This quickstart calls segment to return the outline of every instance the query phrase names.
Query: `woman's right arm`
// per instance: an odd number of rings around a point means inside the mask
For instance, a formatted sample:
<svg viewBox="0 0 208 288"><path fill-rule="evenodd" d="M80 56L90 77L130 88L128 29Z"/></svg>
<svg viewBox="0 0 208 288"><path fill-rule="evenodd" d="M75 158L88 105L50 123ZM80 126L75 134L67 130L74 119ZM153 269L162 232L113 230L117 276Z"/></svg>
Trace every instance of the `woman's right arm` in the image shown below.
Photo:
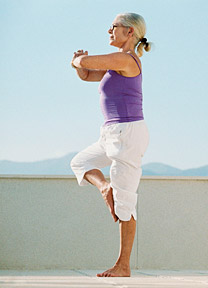
<svg viewBox="0 0 208 288"><path fill-rule="evenodd" d="M106 70L92 70L84 68L78 68L73 65L73 60L77 57L81 56L82 55L88 55L88 51L78 50L79 51L75 52L71 62L72 67L76 69L77 74L80 79L84 81L101 81L106 72Z"/></svg>

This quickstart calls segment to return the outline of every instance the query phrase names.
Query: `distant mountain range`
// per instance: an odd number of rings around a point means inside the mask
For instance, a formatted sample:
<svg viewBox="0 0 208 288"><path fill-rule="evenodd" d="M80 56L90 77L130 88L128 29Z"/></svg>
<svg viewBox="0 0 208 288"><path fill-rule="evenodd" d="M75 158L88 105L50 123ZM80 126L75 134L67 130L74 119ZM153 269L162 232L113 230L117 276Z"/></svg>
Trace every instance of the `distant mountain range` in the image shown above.
<svg viewBox="0 0 208 288"><path fill-rule="evenodd" d="M43 175L73 175L73 173L70 166L70 162L76 153L69 153L63 157L54 159L51 159L34 162L16 162L4 160L0 160L0 174L8 174ZM142 166L142 175L173 176L208 176L208 165L197 168L182 170L165 164L159 163L149 163ZM105 175L109 175L109 167L102 169L102 170Z"/></svg>

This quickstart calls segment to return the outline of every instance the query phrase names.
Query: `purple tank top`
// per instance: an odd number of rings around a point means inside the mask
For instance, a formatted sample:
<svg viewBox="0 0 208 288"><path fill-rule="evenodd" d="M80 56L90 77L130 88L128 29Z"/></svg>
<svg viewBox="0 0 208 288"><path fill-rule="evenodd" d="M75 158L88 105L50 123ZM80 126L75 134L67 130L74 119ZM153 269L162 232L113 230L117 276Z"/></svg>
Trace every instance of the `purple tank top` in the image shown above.
<svg viewBox="0 0 208 288"><path fill-rule="evenodd" d="M108 70L102 79L99 86L98 90L101 95L100 100L100 104L102 112L104 116L105 121L104 125L109 125L115 123L129 122L136 121L144 119L143 115L142 100L142 76L141 69L139 75L134 77L128 77L120 75L116 71L112 70ZM140 69L140 67L136 59L133 55L128 54L133 57L137 64Z"/></svg>

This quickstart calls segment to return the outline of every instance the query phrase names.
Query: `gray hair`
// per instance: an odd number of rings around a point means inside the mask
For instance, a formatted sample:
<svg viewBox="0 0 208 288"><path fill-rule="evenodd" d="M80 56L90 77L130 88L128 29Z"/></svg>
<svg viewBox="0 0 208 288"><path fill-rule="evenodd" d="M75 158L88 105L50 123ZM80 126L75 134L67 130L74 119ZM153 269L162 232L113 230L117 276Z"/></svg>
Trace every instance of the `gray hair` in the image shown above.
<svg viewBox="0 0 208 288"><path fill-rule="evenodd" d="M119 18L119 22L124 26L133 27L134 29L134 33L133 35L135 39L135 49L138 44L137 50L137 54L140 58L143 54L143 49L148 52L151 48L151 46L150 42L144 41L146 42L141 42L141 40L145 37L146 31L146 25L143 17L142 16L135 13L125 13L121 14L118 14L117 17Z"/></svg>

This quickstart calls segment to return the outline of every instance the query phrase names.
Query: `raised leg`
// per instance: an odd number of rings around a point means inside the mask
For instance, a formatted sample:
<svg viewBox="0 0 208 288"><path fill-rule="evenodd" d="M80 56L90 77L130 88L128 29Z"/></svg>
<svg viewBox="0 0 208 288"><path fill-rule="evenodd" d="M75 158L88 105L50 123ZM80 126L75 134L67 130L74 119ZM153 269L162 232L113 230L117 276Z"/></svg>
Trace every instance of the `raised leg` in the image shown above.
<svg viewBox="0 0 208 288"><path fill-rule="evenodd" d="M119 221L118 220L118 218L115 214L114 207L114 203L112 191L112 187L110 185L106 180L103 174L100 170L96 169L92 169L92 170L86 172L84 176L84 179L88 181L90 183L94 185L98 188L101 193L104 200L109 209L112 216L115 222Z"/></svg>

